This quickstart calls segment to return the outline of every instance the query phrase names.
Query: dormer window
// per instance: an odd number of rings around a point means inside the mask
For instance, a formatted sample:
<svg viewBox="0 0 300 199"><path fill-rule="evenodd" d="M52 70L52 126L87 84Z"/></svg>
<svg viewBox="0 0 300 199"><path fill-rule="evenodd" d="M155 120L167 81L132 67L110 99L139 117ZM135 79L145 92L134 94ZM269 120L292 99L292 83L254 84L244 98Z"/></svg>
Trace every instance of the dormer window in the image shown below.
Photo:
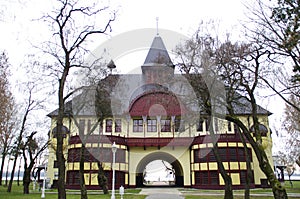
<svg viewBox="0 0 300 199"><path fill-rule="evenodd" d="M268 132L268 131L267 127L261 124L259 124L259 131L261 135L262 136L266 137ZM250 128L250 132L254 134L255 136L255 132L254 125Z"/></svg>
<svg viewBox="0 0 300 199"><path fill-rule="evenodd" d="M64 139L65 138L68 136L66 135L70 133L69 129L65 126L62 126L62 127L61 131L58 131L57 126L52 130L53 138L57 138L57 133L60 132L62 133Z"/></svg>

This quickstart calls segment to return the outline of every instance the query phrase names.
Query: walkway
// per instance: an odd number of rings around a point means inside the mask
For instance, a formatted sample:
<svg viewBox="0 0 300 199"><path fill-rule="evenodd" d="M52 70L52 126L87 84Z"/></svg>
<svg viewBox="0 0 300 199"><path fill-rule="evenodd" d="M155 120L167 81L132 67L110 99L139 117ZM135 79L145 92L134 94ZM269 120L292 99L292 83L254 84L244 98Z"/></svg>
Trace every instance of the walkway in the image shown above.
<svg viewBox="0 0 300 199"><path fill-rule="evenodd" d="M143 195L147 195L146 199L180 199L184 199L184 198L181 193L177 188L173 188L167 187L169 188L143 188L139 194Z"/></svg>
<svg viewBox="0 0 300 199"><path fill-rule="evenodd" d="M218 190L212 191L207 192L202 190L184 191L184 189L181 193L177 188L173 188L168 187L164 188L143 188L140 192L139 194L143 195L147 195L146 199L185 199L184 195L188 195L201 196L201 198L206 198L206 196L218 196L222 198L224 194L222 190ZM251 193L251 196L256 198L267 197L273 197L273 192L269 192L265 191L267 192L257 193ZM300 198L300 193L288 193L288 197L291 198ZM244 192L238 192L233 194L236 196L242 197L244 196Z"/></svg>

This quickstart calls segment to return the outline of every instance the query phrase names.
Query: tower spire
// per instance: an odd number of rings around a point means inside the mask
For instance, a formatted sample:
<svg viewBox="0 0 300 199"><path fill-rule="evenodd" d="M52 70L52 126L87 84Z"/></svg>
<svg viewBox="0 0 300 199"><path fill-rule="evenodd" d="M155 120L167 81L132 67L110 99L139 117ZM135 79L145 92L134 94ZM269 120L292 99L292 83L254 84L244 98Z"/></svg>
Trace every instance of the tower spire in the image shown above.
<svg viewBox="0 0 300 199"><path fill-rule="evenodd" d="M158 26L159 17L156 17L156 23L157 35L159 35Z"/></svg>

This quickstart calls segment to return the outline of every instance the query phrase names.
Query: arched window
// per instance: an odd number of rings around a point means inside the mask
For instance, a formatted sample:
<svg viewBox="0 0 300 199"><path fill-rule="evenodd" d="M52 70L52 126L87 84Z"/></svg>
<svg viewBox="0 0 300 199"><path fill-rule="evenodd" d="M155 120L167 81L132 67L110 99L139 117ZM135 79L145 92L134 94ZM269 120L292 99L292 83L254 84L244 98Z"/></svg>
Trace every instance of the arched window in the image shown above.
<svg viewBox="0 0 300 199"><path fill-rule="evenodd" d="M67 134L71 133L70 132L69 130L66 126L62 126L62 128L60 132L63 134L63 138L66 138ZM53 137L54 138L58 137L57 136L58 131L59 132L57 127L58 126L54 127L52 131Z"/></svg>
<svg viewBox="0 0 300 199"><path fill-rule="evenodd" d="M259 132L262 134L260 135L266 137L268 132L268 131L267 127L261 124L259 124ZM254 134L255 136L254 132L255 134L254 125L250 128L250 132Z"/></svg>

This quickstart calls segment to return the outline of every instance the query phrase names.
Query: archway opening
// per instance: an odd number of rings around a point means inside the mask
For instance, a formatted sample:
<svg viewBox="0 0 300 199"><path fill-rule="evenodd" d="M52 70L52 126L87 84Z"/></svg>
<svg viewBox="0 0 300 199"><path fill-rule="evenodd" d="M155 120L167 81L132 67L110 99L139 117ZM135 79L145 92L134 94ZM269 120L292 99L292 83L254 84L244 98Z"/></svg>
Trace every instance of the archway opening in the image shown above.
<svg viewBox="0 0 300 199"><path fill-rule="evenodd" d="M172 165L168 162L164 160L154 160L146 165L146 166L143 173L143 185L146 186L175 186L176 182L176 177L175 170Z"/></svg>
<svg viewBox="0 0 300 199"><path fill-rule="evenodd" d="M155 186L171 186L182 187L184 186L183 177L183 170L181 165L179 161L173 156L167 153L163 152L155 152L146 156L141 160L137 166L136 175L136 187Z"/></svg>

